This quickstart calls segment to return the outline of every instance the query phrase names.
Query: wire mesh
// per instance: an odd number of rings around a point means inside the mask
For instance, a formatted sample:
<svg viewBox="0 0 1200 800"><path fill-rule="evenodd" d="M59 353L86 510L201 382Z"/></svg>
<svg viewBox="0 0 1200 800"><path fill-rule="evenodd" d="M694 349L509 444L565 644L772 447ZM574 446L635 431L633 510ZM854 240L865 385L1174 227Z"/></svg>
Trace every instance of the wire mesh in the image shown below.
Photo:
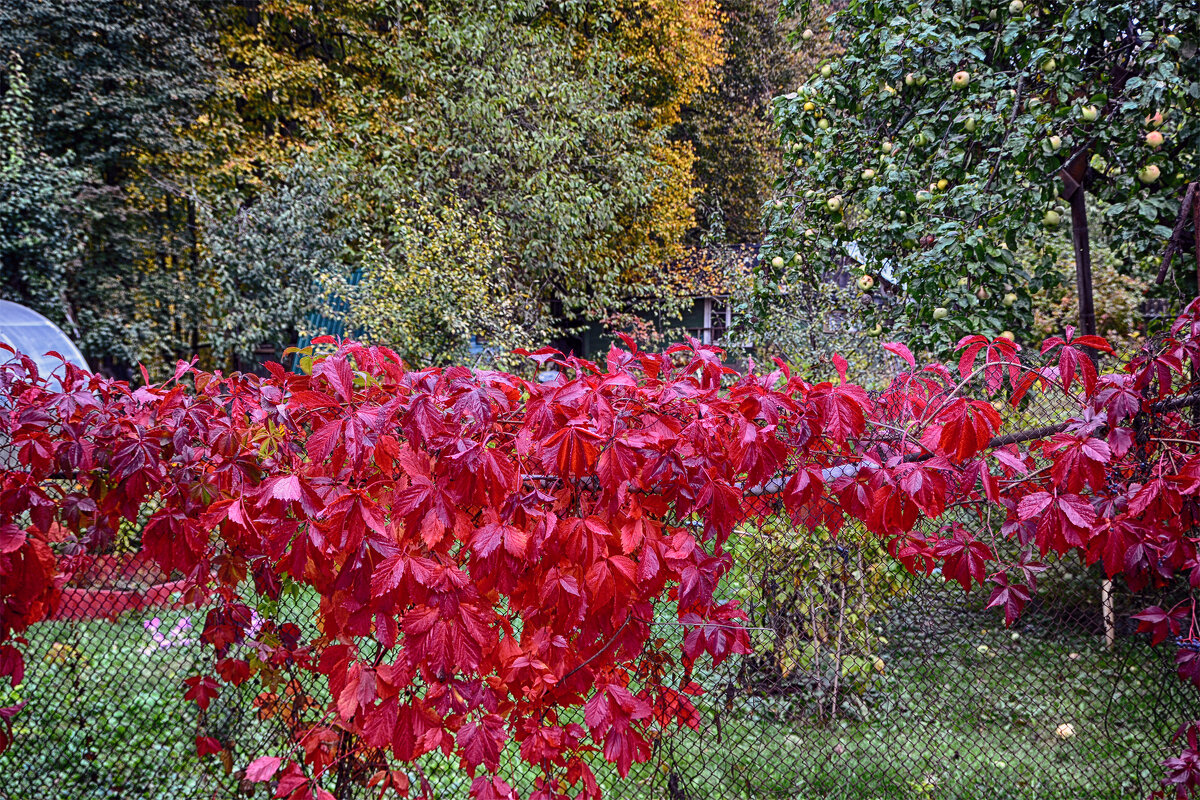
<svg viewBox="0 0 1200 800"><path fill-rule="evenodd" d="M706 798L843 798L857 800L1006 797L1018 800L1143 797L1158 784L1159 766L1180 723L1200 716L1196 694L1175 677L1170 647L1152 648L1130 615L1164 600L1163 594L1134 596L1117 583L1109 593L1099 570L1070 557L1051 562L1032 604L1011 628L998 609L986 609L987 590L966 591L937 573L914 578L867 532L850 524L834 535L817 524L789 518L770 495L747 497L759 518L733 535L734 566L719 589L746 609L754 652L688 675L705 690L696 700L698 725L662 731L650 758L623 780L596 755L592 761L606 797L683 800ZM310 684L229 688L203 713L183 698L182 680L209 667L212 655L196 640L206 609L182 605L170 576L156 574L131 555L110 555L71 582L56 619L39 623L28 634L26 678L0 701L28 703L14 721L15 743L0 759L0 799L198 800L270 796L265 786L242 783L240 770L254 757L283 749L297 704L322 701L322 687ZM470 782L453 761L432 755L421 764L436 797L466 797ZM1047 395L1030 400L1005 430L1060 422L1074 411L1067 398ZM316 596L296 587L267 612L315 632ZM533 791L536 772L521 763L511 746L500 771L526 797ZM362 771L338 783L338 800L374 797ZM683 633L664 608L659 645L667 650ZM219 755L197 758L196 736L212 736L229 747ZM118 549L136 550L136 529L118 535ZM977 527L987 523L964 512L950 519ZM679 686L683 672L665 680Z"/></svg>
<svg viewBox="0 0 1200 800"><path fill-rule="evenodd" d="M692 675L706 693L697 699L699 728L671 729L655 745L653 757L624 780L596 758L595 765L607 796L625 798L978 798L1142 798L1156 781L1174 730L1198 712L1195 695L1176 678L1167 647L1151 648L1128 616L1152 601L1117 590L1114 597L1115 642L1107 647L1100 574L1068 558L1053 565L1033 606L1009 629L996 609L984 609L985 594L899 572L866 538L840 534L836 544L798 537L787 527L739 533L733 545L737 562L722 591L742 601L749 614L754 653ZM202 625L203 609L163 606L125 609L116 619L104 618L99 598L80 592L66 598L60 617L34 627L26 649L29 670L15 698L28 704L16 719L16 742L0 760L0 796L8 800L111 798L170 800L267 796L240 782L237 767L282 747L287 687L226 689L205 713L183 699L182 680L212 662L193 634ZM428 758L423 766L437 797L465 797L468 783L452 762ZM196 735L210 735L232 746L227 757L196 758ZM502 768L523 795L532 791L534 774L512 757ZM316 598L299 594L284 603L279 615L313 618ZM364 787L350 785L343 798L371 796ZM680 631L663 618L666 643Z"/></svg>

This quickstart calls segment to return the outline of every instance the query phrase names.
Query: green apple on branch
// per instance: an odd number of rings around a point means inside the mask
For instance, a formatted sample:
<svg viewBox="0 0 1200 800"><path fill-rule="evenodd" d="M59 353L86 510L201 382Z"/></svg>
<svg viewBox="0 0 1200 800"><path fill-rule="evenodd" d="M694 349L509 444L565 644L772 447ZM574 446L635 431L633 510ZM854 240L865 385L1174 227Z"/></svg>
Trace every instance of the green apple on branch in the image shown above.
<svg viewBox="0 0 1200 800"><path fill-rule="evenodd" d="M863 307L864 327L882 323L890 336L937 355L946 355L963 334L1030 329L1033 292L1058 281L1057 257L1071 257L1071 227L1064 223L1062 168L1070 162L1088 165L1083 203L1092 227L1101 226L1117 258L1138 259L1160 254L1176 219L1185 185L1200 178L1200 19L1193 0L1077 0L1071 3L932 3L907 0L854 0L832 14L814 0L785 0L785 12L797 16L797 39L806 27L825 31L845 49L825 62L797 92L775 98L773 109L781 141L803 143L805 163L791 165L779 181L779 194L791 198L789 213L769 215L764 246L767 253L805 251L805 263L775 269L768 259L758 267L775 271L752 285L801 287L858 259L862 272L888 276L888 292ZM793 290L786 299L758 288L749 300L753 319L767 319L804 295Z"/></svg>

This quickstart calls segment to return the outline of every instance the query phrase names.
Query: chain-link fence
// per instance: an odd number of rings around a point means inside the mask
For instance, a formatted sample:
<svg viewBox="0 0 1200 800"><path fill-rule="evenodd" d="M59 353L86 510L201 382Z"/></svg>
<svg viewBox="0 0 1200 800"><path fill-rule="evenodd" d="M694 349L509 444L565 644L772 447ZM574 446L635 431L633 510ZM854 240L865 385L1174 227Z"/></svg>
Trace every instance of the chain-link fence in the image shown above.
<svg viewBox="0 0 1200 800"><path fill-rule="evenodd" d="M608 797L678 798L1111 798L1142 797L1155 783L1174 730L1200 714L1195 695L1175 677L1169 647L1151 648L1128 616L1151 601L1114 591L1111 627L1106 623L1100 574L1070 559L1055 563L1044 576L1036 602L1010 629L996 609L984 609L987 594L904 573L870 537L844 530L834 542L796 534L788 525L769 525L739 534L732 545L737 563L723 590L742 601L749 614L755 653L694 674L706 693L696 698L699 727L674 730L658 741L653 758L624 780L595 760ZM129 600L150 585L136 574L109 573L107 588L68 592L58 618L31 630L27 674L14 699L29 703L15 720L15 744L0 760L0 796L8 800L108 798L181 800L268 796L265 788L241 784L236 771L254 757L281 748L290 717L313 686L227 688L204 714L183 699L182 680L208 667L212 656L195 640L204 610L173 606L171 595L157 595L161 605L140 608ZM437 797L466 797L468 782L451 762L428 756L423 766ZM316 599L299 593L283 601L279 616L312 619ZM195 754L196 735L210 735L232 748L202 761ZM509 779L527 795L534 777L513 757L505 767ZM680 631L665 617L661 627L668 646ZM373 796L351 780L345 798ZM115 620L103 616L124 607Z"/></svg>
<svg viewBox="0 0 1200 800"><path fill-rule="evenodd" d="M838 798L870 800L1004 797L1035 800L1143 797L1158 784L1161 762L1180 723L1200 716L1197 694L1174 677L1171 647L1152 648L1130 616L1165 597L1135 596L1072 558L1051 562L1032 604L1011 628L998 609L986 609L987 590L964 591L938 574L914 578L866 531L850 525L837 533L788 517L772 495L748 497L760 516L729 542L735 564L719 589L748 612L754 653L696 672L698 725L667 731L656 741L651 759L622 779L596 755L593 761L606 796L617 798ZM211 667L211 653L197 642L206 609L181 605L177 585L132 555L103 555L68 586L56 618L36 625L28 634L26 677L18 689L0 692L0 704L28 703L14 721L15 744L0 759L0 800L168 800L269 797L266 786L242 783L239 770L257 755L280 752L294 724L325 698L312 680L226 688L204 713L183 698L182 680ZM277 604L263 603L258 612L297 623L315 636L316 596L292 586ZM421 763L436 798L466 797L469 782L456 763L433 754ZM1006 423L1005 432L1058 422L1071 413L1065 398L1034 398ZM364 784L373 767L349 758L336 793L340 800L380 796ZM535 774L510 752L501 772L525 797L532 791ZM665 612L658 646L668 650L683 632ZM202 760L196 754L196 736L211 736L227 748ZM137 525L117 535L116 551L136 551ZM963 515L955 520L978 529L989 522Z"/></svg>

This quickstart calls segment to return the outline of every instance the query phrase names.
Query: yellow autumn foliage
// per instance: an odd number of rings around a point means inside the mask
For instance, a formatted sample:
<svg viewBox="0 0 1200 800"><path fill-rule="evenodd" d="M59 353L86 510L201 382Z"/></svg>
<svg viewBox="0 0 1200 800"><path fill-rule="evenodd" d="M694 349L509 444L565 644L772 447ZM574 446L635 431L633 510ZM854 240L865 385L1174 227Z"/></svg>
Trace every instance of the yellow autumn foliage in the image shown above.
<svg viewBox="0 0 1200 800"><path fill-rule="evenodd" d="M506 262L500 228L495 218L475 215L461 202L434 203L423 197L415 197L390 209L387 236L373 236L365 245L359 274L331 273L322 276L326 305L343 310L336 312L357 339L390 345L413 367L454 363L510 363L510 350L536 342L537 330L532 326L531 297L514 284L511 267ZM481 353L471 353L473 342L487 348Z"/></svg>

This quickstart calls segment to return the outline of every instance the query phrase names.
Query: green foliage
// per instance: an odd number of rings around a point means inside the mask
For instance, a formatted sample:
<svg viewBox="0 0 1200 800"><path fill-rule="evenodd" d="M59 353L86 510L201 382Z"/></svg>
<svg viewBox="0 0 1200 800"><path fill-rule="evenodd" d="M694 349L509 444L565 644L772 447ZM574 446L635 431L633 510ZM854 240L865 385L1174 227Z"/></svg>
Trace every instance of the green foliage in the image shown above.
<svg viewBox="0 0 1200 800"><path fill-rule="evenodd" d="M1140 340L1147 332L1147 322L1143 308L1151 283L1150 268L1158 268L1153 261L1134 265L1133 270L1121 263L1105 241L1092 243L1091 254L1093 293L1097 333L1107 338L1118 353L1131 353L1141 346ZM1034 326L1031 343L1062 333L1066 326L1078 326L1078 297L1076 287L1074 262L1067 253L1060 253L1054 266L1061 278L1059 285L1048 287L1033 297Z"/></svg>
<svg viewBox="0 0 1200 800"><path fill-rule="evenodd" d="M781 277L796 285L839 267L852 241L868 259L867 272L888 274L895 282L867 324L879 321L893 334L938 352L967 332L1017 331L1031 323L1031 295L1057 281L1054 253L1042 243L1066 243L1057 227L1066 217L1058 170L1074 158L1089 162L1086 191L1106 204L1101 226L1119 257L1127 261L1161 249L1178 212L1182 184L1196 178L1200 160L1200 23L1193 4L1174 0L1008 3L888 0L855 0L831 18L835 39L846 48L796 91L778 98L775 114L792 169L780 186L789 203L769 215L768 252L784 257L786 266L763 277L756 301L765 307ZM1013 253L1028 246L1046 254L1041 261L1022 265ZM1161 111L1161 147L1146 139ZM947 309L941 321L934 320L934 308Z"/></svg>
<svg viewBox="0 0 1200 800"><path fill-rule="evenodd" d="M77 230L73 197L80 180L80 172L70 166L66 157L54 158L38 149L32 135L32 97L18 56L8 64L8 86L0 101L0 275L0 296L33 305L78 338L79 330L62 295L81 255L81 243Z"/></svg>
<svg viewBox="0 0 1200 800"><path fill-rule="evenodd" d="M212 89L214 51L210 17L218 4L188 0L133 4L115 0L20 0L0 6L0 52L16 54L26 67L29 91L30 148L76 169L58 176L56 193L73 195L80 213L61 220L60 235L82 245L41 250L49 290L5 280L11 298L31 305L64 325L91 362L127 374L131 364L144 360L157 370L198 348L197 330L187 324L197 300L195 209L185 200L179 183L186 178L169 167L189 147L178 131L192 122ZM62 203L47 202L47 214Z"/></svg>
<svg viewBox="0 0 1200 800"><path fill-rule="evenodd" d="M607 310L661 306L662 263L675 254L692 222L692 152L668 139L680 105L705 86L709 70L719 59L715 13L707 2L615 2L593 8L507 2L496 4L437 2L425 6L348 2L329 3L316 18L308 5L280 0L253 12L236 9L222 19L222 44L227 67L208 112L191 133L218 157L212 180L253 187L262 166L287 162L295 151L319 144L347 176L346 209L356 229L348 263L370 264L371 275L396 269L380 265L396 256L393 209L418 199L435 216L474 218L495 229L502 279L489 292L511 291L512 302L494 308L482 327L496 332L500 308L521 309L502 325L539 335L550 329L552 303L566 316L601 317ZM440 358L461 349L463 320L457 320L420 354L401 343L413 356ZM407 299L405 330L419 317L433 321L424 297L391 293L390 308ZM459 263L476 262L476 253L453 253ZM468 280L457 289L468 295L481 287ZM454 289L448 275L442 277L442 297Z"/></svg>
<svg viewBox="0 0 1200 800"><path fill-rule="evenodd" d="M734 571L754 578L737 584L739 601L751 612L752 624L772 630L772 645L762 649L755 663L765 674L764 683L783 686L807 698L811 706L806 712L820 720L849 715L862 720L870 714L865 695L886 667L879 654L888 642L877 635L888 608L907 594L914 580L887 552L880 540L860 526L846 527L833 538L825 528L803 533L782 520L767 520L756 534L736 543Z"/></svg>
<svg viewBox="0 0 1200 800"><path fill-rule="evenodd" d="M664 759L634 766L633 779L624 781L593 760L604 792L657 800L666 796L664 764L671 766L689 797L792 796L845 798L853 800L1006 797L1034 800L1141 796L1130 783L1153 764L1156 744L1169 738L1189 698L1183 685L1162 679L1163 657L1137 639L1121 639L1110 653L1092 636L1039 619L1023 627L1018 641L989 612L940 617L931 627L928 615L897 613L883 630L886 670L876 678L872 699L878 712L863 722L844 718L825 725L806 724L791 707L791 698L726 693L727 673L701 676L710 692L695 699L705 720L721 719L722 741L715 747L712 729L672 731L661 747ZM79 797L166 800L237 790L237 775L226 775L218 759L197 760L193 740L198 732L236 742L244 759L262 752L278 733L279 719L259 720L253 690L217 700L201 724L194 707L180 700L179 681L204 664L200 646L156 648L143 622L156 615L166 633L185 615L200 625L196 612L142 612L125 615L119 622L43 623L31 631L30 668L19 689L0 688L0 702L29 702L17 721L16 746L0 758L13 797ZM470 785L447 759L436 758L423 765L439 796L464 796ZM1070 742L1057 741L1052 731L1066 719L1078 730ZM296 613L310 597L281 602L300 624L311 624ZM758 645L768 646L770 633L759 631ZM1116 714L1130 722L1118 727L1110 722Z"/></svg>
<svg viewBox="0 0 1200 800"><path fill-rule="evenodd" d="M684 108L677 134L693 145L697 158L695 174L702 191L696 201L701 224L713 238L731 242L759 242L762 231L762 208L782 167L772 119L770 100L794 85L798 74L796 57L786 39L787 29L779 22L780 8L778 0L726 0L719 5L724 23L726 58L714 75L713 86Z"/></svg>
<svg viewBox="0 0 1200 800"><path fill-rule="evenodd" d="M504 249L521 286L544 301L559 300L567 311L620 307L628 297L654 299L660 280L659 264L690 225L689 191L673 192L672 187L690 185L689 164L672 158L664 126L653 126L652 110L625 103L620 88L638 77L627 72L625 57L617 42L598 34L588 41L578 28L552 23L548 9L524 20L525 3L506 3L496 9L431 6L418 34L396 42L396 58L411 59L411 69L428 75L429 89L412 112L419 123L410 171L414 185L453 208L450 192L460 193L469 210L497 221L505 241Z"/></svg>
<svg viewBox="0 0 1200 800"><path fill-rule="evenodd" d="M300 319L319 304L318 276L342 264L353 228L341 215L346 176L326 167L317 156L304 156L267 183L252 203L243 202L236 194L222 194L214 204L201 206L200 221L205 232L206 246L201 265L205 290L204 305L194 323L211 349L211 358L218 364L247 358L263 343L274 344L278 353L295 342Z"/></svg>
<svg viewBox="0 0 1200 800"><path fill-rule="evenodd" d="M877 390L886 387L896 373L897 360L881 348L878 333L862 324L869 311L871 302L851 284L844 286L831 276L809 283L800 283L795 291L783 283L756 333L757 358L767 364L772 357L779 357L811 381L832 380L837 376L831 359L836 353L845 358L856 381L868 389ZM757 287L749 284L741 293L742 300Z"/></svg>
<svg viewBox="0 0 1200 800"><path fill-rule="evenodd" d="M347 329L364 340L385 343L415 367L470 362L472 337L481 335L498 354L545 339L546 332L518 324L531 315L532 300L513 284L511 269L505 264L501 229L495 218L471 214L460 200L441 206L420 197L394 205L390 213L387 228L360 246L360 265L348 276L344 271L321 276L328 305L325 314L343 320Z"/></svg>
<svg viewBox="0 0 1200 800"><path fill-rule="evenodd" d="M29 66L30 91L37 100L34 120L48 152L54 155L72 154L76 161L94 167L103 183L114 185L143 168L137 163L143 155L174 152L188 143L178 136L178 129L190 122L212 90L214 52L211 16L221 5L221 0L157 0L151 3L130 3L123 0L14 0L0 7L0 53L18 52Z"/></svg>
<svg viewBox="0 0 1200 800"><path fill-rule="evenodd" d="M37 207L47 220L72 196L87 213L64 224L39 222L26 212L11 212L24 226L62 233L63 247L22 233L22 265L5 271L5 291L64 323L91 361L126 377L138 360L160 375L178 358L198 353L206 366L246 364L262 344L287 344L315 300L317 273L345 274L357 267L397 278L397 257L419 234L397 232L393 209L419 201L434 218L480 220L495 240L497 270L487 316L452 314L452 294L481 298L479 261L471 251L444 255L472 267L440 276L436 314L426 295L390 292L398 330L421 330L422 350L409 341L401 346L415 358L459 358L465 327L512 342L514 330L546 340L560 319L593 319L631 311L645 315L683 302L663 295L663 264L675 256L693 223L694 155L691 144L671 139L682 107L703 91L723 54L714 0L609 0L596 4L438 2L422 5L379 0L335 0L317 7L293 0L246 3L178 0L150 4L103 0L19 0L0 9L0 51L19 53L28 65L27 150L62 163L24 157L15 209ZM424 230L443 246L471 243L473 235ZM50 165L79 169L50 176ZM296 165L316 149L308 168Z"/></svg>

